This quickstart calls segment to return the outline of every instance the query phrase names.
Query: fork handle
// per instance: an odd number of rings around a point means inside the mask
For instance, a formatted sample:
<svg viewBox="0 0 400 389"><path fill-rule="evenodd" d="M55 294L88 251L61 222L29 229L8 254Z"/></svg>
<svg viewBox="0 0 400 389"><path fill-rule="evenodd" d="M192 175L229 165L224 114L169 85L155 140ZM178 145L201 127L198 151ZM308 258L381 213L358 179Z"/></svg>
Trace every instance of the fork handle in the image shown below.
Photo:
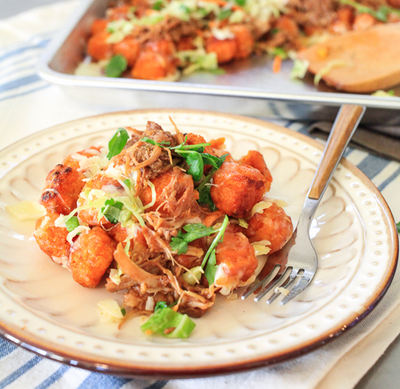
<svg viewBox="0 0 400 389"><path fill-rule="evenodd" d="M308 198L318 200L323 194L341 158L365 111L365 107L356 105L351 105L347 104L342 106L334 123L325 147L322 158L316 172L308 194Z"/></svg>

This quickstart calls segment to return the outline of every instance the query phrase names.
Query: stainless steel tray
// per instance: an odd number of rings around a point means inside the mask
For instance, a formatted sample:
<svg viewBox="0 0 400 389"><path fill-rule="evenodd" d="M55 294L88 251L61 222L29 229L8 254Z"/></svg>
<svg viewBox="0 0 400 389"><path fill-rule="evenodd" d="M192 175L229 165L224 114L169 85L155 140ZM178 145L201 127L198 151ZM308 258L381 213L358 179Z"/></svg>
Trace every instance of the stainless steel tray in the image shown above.
<svg viewBox="0 0 400 389"><path fill-rule="evenodd" d="M41 77L50 82L61 86L68 95L86 103L103 104L108 107L117 107L121 109L144 108L180 108L203 109L271 118L278 118L302 120L333 120L341 104L348 103L365 105L368 109L363 122L395 125L400 123L400 98L373 97L369 95L340 93L322 84L318 88L314 88L312 76L307 76L303 81L292 81L289 76L292 64L288 62L283 64L281 71L275 75L272 70L272 60L266 56L254 56L250 59L239 61L224 67L226 74L218 75L202 72L183 77L179 82L168 82L100 77L81 77L73 74L76 67L85 55L85 48L92 20L104 16L109 0L83 0L56 38L49 45L38 63L38 72ZM396 91L400 95L400 85Z"/></svg>

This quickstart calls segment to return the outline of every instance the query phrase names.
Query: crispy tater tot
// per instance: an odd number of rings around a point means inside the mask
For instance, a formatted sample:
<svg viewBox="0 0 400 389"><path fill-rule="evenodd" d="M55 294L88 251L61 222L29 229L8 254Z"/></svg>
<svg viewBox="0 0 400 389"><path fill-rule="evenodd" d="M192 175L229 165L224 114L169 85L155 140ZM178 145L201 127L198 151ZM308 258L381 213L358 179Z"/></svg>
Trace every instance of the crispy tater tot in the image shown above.
<svg viewBox="0 0 400 389"><path fill-rule="evenodd" d="M227 154L226 161L233 161L233 159L228 151L224 150L225 138L220 138L216 140L212 140L208 142L200 135L195 134L189 133L184 135L187 137L187 145L193 145L203 143L211 143L211 145L204 148L204 153L208 153L215 156L220 157ZM208 174L207 168L204 174Z"/></svg>
<svg viewBox="0 0 400 389"><path fill-rule="evenodd" d="M84 184L81 180L81 174L75 169L59 164L48 174L44 188L39 203L45 207L47 211L67 215L76 207L78 197L84 185Z"/></svg>
<svg viewBox="0 0 400 389"><path fill-rule="evenodd" d="M96 19L91 26L90 31L92 35L95 35L103 32L106 31L108 22L106 19Z"/></svg>
<svg viewBox="0 0 400 389"><path fill-rule="evenodd" d="M243 229L239 226L230 224L227 228L224 235L223 241L218 244L216 248L216 261L218 265L221 265L221 270L217 271L215 281L217 286L225 287L231 290L237 287L243 282L247 281L254 273L258 265L258 261L256 257L254 248L250 243L248 238L242 233Z"/></svg>
<svg viewBox="0 0 400 389"><path fill-rule="evenodd" d="M258 170L248 165L244 165L234 162L224 162L221 167L213 176L213 184L210 191L212 199L218 209L233 217L244 218L248 215L254 205L260 201L267 188L267 180Z"/></svg>
<svg viewBox="0 0 400 389"><path fill-rule="evenodd" d="M250 30L246 25L234 25L229 28L233 33L235 37L236 42L236 46L235 59L243 59L249 57L253 50L255 42Z"/></svg>
<svg viewBox="0 0 400 389"><path fill-rule="evenodd" d="M272 181L272 176L266 164L263 155L259 152L254 150L250 150L248 154L240 159L239 162L249 165L255 168L261 172L263 174L267 181L266 186L266 191L269 191Z"/></svg>
<svg viewBox="0 0 400 389"><path fill-rule="evenodd" d="M157 211L164 217L168 217L179 215L188 210L197 198L197 193L194 188L192 177L182 172L179 168L176 167L161 175L152 180L156 193L156 200L154 205L147 210L152 211ZM150 187L148 187L139 195L144 205L151 203L152 199L152 192Z"/></svg>
<svg viewBox="0 0 400 389"><path fill-rule="evenodd" d="M263 210L263 213L256 213L248 222L248 227L245 232L251 243L266 240L272 243L268 247L271 249L270 253L280 250L290 238L293 232L293 227L291 219L281 207L280 207L274 203L271 206Z"/></svg>
<svg viewBox="0 0 400 389"><path fill-rule="evenodd" d="M297 37L300 33L299 27L298 26L295 20L290 16L286 15L282 15L277 21L275 27L276 29L284 31L288 35L293 37Z"/></svg>
<svg viewBox="0 0 400 389"><path fill-rule="evenodd" d="M353 30L358 31L362 30L366 30L379 23L378 20L371 15L366 13L362 13L355 16L355 18L353 26Z"/></svg>
<svg viewBox="0 0 400 389"><path fill-rule="evenodd" d="M176 73L176 60L174 56L175 48L172 42L168 40L159 40L161 41L149 42L139 54L131 73L134 78L143 79L156 80L165 78Z"/></svg>
<svg viewBox="0 0 400 389"><path fill-rule="evenodd" d="M68 166L77 170L81 173L82 172L78 170L81 169L79 159L76 158L76 154L78 154L86 157L89 158L100 154L101 147L98 147L92 146L87 149L68 155L63 161L63 165L68 167ZM83 180L85 178L84 174L80 174Z"/></svg>
<svg viewBox="0 0 400 389"><path fill-rule="evenodd" d="M129 67L130 67L134 66L140 51L140 44L138 40L132 37L127 37L120 42L119 42L114 45L113 50L114 54L119 54L125 57L127 61Z"/></svg>
<svg viewBox="0 0 400 389"><path fill-rule="evenodd" d="M58 213L48 212L47 214L36 221L35 231L33 235L42 251L46 254L51 257L53 261L64 266L66 266L68 260L70 249L70 245L66 238L67 238L68 232L65 227L55 227L55 220L60 216Z"/></svg>
<svg viewBox="0 0 400 389"><path fill-rule="evenodd" d="M103 31L91 37L88 42L87 47L87 52L93 59L98 61L111 58L112 54L112 45L106 41L110 35L107 31Z"/></svg>
<svg viewBox="0 0 400 389"><path fill-rule="evenodd" d="M206 41L206 50L208 53L215 52L217 56L218 64L221 64L229 62L234 58L237 51L237 43L235 38L230 39L218 40L217 38L212 37Z"/></svg>
<svg viewBox="0 0 400 389"><path fill-rule="evenodd" d="M82 233L74 243L71 250L69 265L73 278L76 282L85 287L93 288L97 286L113 259L113 255L116 245L116 244L108 235L104 230L99 227L95 227L87 233Z"/></svg>

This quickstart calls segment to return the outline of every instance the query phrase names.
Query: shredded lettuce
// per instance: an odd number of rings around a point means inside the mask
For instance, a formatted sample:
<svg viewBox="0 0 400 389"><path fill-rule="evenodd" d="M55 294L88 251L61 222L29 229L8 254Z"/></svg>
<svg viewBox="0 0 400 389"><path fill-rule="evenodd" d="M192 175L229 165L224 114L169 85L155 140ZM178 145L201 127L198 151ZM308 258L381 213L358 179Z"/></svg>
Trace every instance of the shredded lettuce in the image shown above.
<svg viewBox="0 0 400 389"><path fill-rule="evenodd" d="M395 90L390 90L386 92L387 91L382 90L378 90L370 95L380 97L396 97L394 91Z"/></svg>
<svg viewBox="0 0 400 389"><path fill-rule="evenodd" d="M150 317L146 323L141 326L141 331L148 333L158 333L169 338L188 338L196 326L194 322L185 314L181 314L176 312L172 309L168 307L164 307L166 308L157 309Z"/></svg>
<svg viewBox="0 0 400 389"><path fill-rule="evenodd" d="M306 74L309 66L309 62L306 60L295 59L293 65L292 69L290 73L290 77L292 80L297 79L303 79Z"/></svg>

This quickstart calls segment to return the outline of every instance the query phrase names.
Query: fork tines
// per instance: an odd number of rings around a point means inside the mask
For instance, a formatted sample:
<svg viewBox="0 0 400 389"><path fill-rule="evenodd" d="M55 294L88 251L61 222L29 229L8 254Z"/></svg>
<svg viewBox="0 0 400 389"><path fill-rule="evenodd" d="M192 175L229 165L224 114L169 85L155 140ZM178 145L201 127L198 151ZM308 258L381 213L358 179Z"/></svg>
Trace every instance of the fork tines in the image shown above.
<svg viewBox="0 0 400 389"><path fill-rule="evenodd" d="M261 279L257 279L251 284L250 284L241 297L242 301L255 292L257 293L254 299L257 302L261 300L266 294L275 288L273 293L265 303L270 304L281 294L285 296L281 303L281 304L285 304L303 290L305 281L302 276L303 270L301 269L296 269L292 267L285 267L279 264L276 264L271 272ZM289 292L289 289L296 281L300 276L301 278L297 284Z"/></svg>

